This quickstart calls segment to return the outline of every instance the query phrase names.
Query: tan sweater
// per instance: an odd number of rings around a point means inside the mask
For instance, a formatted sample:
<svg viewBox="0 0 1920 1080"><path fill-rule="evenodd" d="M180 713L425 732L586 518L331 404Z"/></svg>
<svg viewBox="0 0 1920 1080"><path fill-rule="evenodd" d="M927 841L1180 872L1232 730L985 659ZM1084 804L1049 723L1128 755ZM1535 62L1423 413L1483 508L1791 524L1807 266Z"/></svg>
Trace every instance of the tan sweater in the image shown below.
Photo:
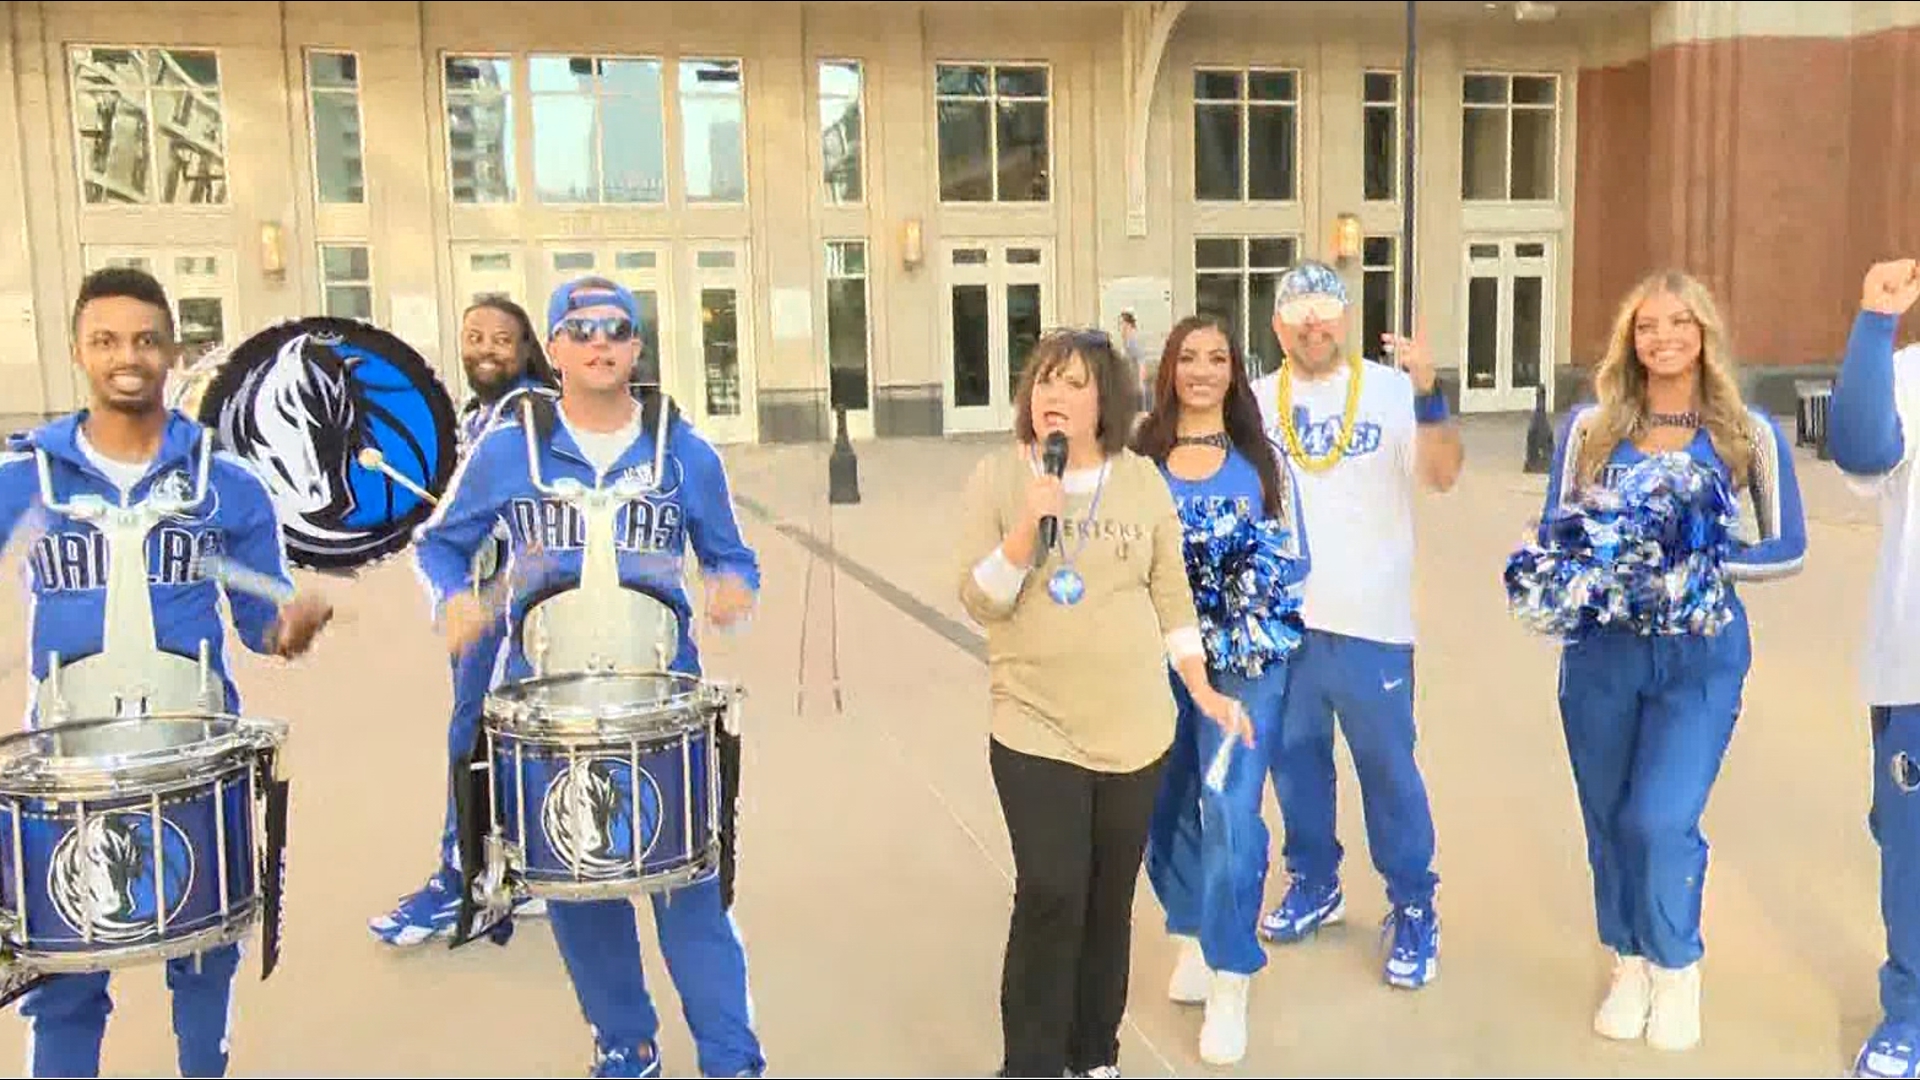
<svg viewBox="0 0 1920 1080"><path fill-rule="evenodd" d="M1201 653L1198 623L1183 560L1179 523L1169 487L1153 462L1128 450L1113 459L1090 526L1087 519L1098 469L1068 474L1060 544L1086 582L1084 597L1072 607L1054 603L1046 582L1064 562L1056 549L1037 570L1008 565L998 546L1024 511L1025 492L1036 469L1024 446L995 450L978 464L967 486L957 561L960 598L966 610L986 631L990 667L992 736L1011 749L1107 772L1133 772L1154 762L1172 744L1176 715L1167 658Z"/></svg>

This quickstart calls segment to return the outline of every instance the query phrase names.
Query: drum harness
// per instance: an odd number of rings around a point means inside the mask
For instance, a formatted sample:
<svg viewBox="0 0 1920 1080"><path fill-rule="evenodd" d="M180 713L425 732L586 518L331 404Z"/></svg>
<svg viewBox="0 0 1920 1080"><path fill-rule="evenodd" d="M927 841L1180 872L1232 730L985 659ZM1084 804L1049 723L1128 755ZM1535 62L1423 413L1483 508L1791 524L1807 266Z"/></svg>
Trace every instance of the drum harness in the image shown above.
<svg viewBox="0 0 1920 1080"><path fill-rule="evenodd" d="M199 441L193 493L184 499L151 493L137 504L124 498L118 506L98 495L84 492L63 503L55 498L49 458L42 447L34 447L41 501L48 510L97 527L108 550L101 651L64 667L57 650L49 655L49 672L37 689L36 699L43 722L59 723L77 716L130 717L180 711L223 712L227 705L224 684L214 675L210 640L201 640L197 661L161 650L157 644L153 605L147 573L146 542L153 528L202 504L207 496L214 439L204 433Z"/></svg>

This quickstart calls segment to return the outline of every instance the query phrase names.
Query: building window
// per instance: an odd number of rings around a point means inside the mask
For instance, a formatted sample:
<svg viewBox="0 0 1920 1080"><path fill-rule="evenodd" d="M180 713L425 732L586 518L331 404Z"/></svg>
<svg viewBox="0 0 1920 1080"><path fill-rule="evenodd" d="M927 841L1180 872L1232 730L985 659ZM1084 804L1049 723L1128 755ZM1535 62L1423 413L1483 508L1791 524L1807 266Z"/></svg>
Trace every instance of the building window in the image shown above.
<svg viewBox="0 0 1920 1080"><path fill-rule="evenodd" d="M77 165L85 204L221 205L228 199L219 62L214 52L157 48L75 48L69 52L74 104Z"/></svg>
<svg viewBox="0 0 1920 1080"><path fill-rule="evenodd" d="M1392 235L1365 236L1362 245L1361 337L1360 351L1363 355L1386 360L1382 350L1383 335L1397 333L1399 305L1397 237Z"/></svg>
<svg viewBox="0 0 1920 1080"><path fill-rule="evenodd" d="M1236 70L1196 69L1194 77L1194 198L1204 201L1292 201L1297 199L1299 132L1299 72L1273 69Z"/></svg>
<svg viewBox="0 0 1920 1080"><path fill-rule="evenodd" d="M819 111L825 200L829 205L860 204L864 198L863 175L863 71L860 61L820 61L818 68Z"/></svg>
<svg viewBox="0 0 1920 1080"><path fill-rule="evenodd" d="M626 59L534 54L528 62L533 134L534 189L539 202L554 204L659 204L666 200L665 154L661 62L651 59Z"/></svg>
<svg viewBox="0 0 1920 1080"><path fill-rule="evenodd" d="M515 174L512 61L503 57L449 56L445 62L446 121L452 198L457 203L512 203L518 198Z"/></svg>
<svg viewBox="0 0 1920 1080"><path fill-rule="evenodd" d="M1543 201L1555 198L1557 174L1558 75L1469 74L1463 79L1462 197L1474 201Z"/></svg>
<svg viewBox="0 0 1920 1080"><path fill-rule="evenodd" d="M317 200L323 204L360 204L366 202L357 55L349 53L314 51L307 53L307 75L314 174Z"/></svg>
<svg viewBox="0 0 1920 1080"><path fill-rule="evenodd" d="M865 242L858 240L833 240L826 243L827 329L830 404L831 408L858 411L869 409L869 340Z"/></svg>
<svg viewBox="0 0 1920 1080"><path fill-rule="evenodd" d="M1272 326L1278 278L1298 260L1298 237L1288 236L1272 237L1204 237L1195 239L1195 310L1220 317L1232 326L1254 378L1278 369L1281 349Z"/></svg>
<svg viewBox="0 0 1920 1080"><path fill-rule="evenodd" d="M321 245L320 253L323 314L331 317L373 321L373 298L369 251L364 245Z"/></svg>
<svg viewBox="0 0 1920 1080"><path fill-rule="evenodd" d="M1366 201L1391 202L1397 199L1402 161L1400 146L1401 131L1398 74L1391 71L1369 71L1364 76L1363 131L1363 194Z"/></svg>
<svg viewBox="0 0 1920 1080"><path fill-rule="evenodd" d="M686 199L691 203L739 203L745 200L746 184L744 153L744 100L741 62L737 60L693 60L679 62L680 107Z"/></svg>
<svg viewBox="0 0 1920 1080"><path fill-rule="evenodd" d="M937 64L936 81L940 198L947 202L1045 202L1050 200L1050 70L1042 65Z"/></svg>

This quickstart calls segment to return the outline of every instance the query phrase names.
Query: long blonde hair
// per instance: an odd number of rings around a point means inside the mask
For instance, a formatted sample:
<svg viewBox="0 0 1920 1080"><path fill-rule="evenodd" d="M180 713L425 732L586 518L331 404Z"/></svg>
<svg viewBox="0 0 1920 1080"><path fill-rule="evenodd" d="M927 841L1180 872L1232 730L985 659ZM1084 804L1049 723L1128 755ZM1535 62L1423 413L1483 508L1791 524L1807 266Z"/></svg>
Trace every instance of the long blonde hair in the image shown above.
<svg viewBox="0 0 1920 1080"><path fill-rule="evenodd" d="M1598 403L1590 418L1590 428L1579 455L1576 474L1582 486L1595 480L1620 442L1635 437L1647 416L1647 373L1636 351L1634 326L1639 308L1648 298L1660 294L1672 295L1690 311L1701 333L1699 413L1718 457L1726 465L1736 489L1746 484L1753 459L1750 418L1734 375L1735 365L1719 311L1708 289L1698 279L1676 269L1649 274L1632 288L1618 310L1606 353L1596 369L1593 381Z"/></svg>

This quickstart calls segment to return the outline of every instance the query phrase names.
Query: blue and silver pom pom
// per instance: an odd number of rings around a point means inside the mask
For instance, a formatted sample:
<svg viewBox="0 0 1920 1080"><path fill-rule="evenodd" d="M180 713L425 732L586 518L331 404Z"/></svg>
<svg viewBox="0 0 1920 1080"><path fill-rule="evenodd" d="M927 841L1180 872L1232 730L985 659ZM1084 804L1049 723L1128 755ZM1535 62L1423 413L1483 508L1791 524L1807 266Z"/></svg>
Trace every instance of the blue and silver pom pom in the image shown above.
<svg viewBox="0 0 1920 1080"><path fill-rule="evenodd" d="M1254 519L1238 512L1232 499L1191 499L1182 507L1183 552L1210 668L1258 678L1271 664L1281 662L1299 646L1301 638L1297 615L1307 568L1289 549L1290 531L1272 519Z"/></svg>
<svg viewBox="0 0 1920 1080"><path fill-rule="evenodd" d="M1620 628L1646 635L1715 634L1732 619L1731 596L1722 562L1733 546L1738 507L1724 477L1715 469L1677 451L1650 456L1629 469L1615 488L1595 488L1576 504L1556 507L1545 520L1545 544L1530 542L1510 556L1503 575L1510 610L1524 625L1543 634L1564 637L1597 628Z"/></svg>

